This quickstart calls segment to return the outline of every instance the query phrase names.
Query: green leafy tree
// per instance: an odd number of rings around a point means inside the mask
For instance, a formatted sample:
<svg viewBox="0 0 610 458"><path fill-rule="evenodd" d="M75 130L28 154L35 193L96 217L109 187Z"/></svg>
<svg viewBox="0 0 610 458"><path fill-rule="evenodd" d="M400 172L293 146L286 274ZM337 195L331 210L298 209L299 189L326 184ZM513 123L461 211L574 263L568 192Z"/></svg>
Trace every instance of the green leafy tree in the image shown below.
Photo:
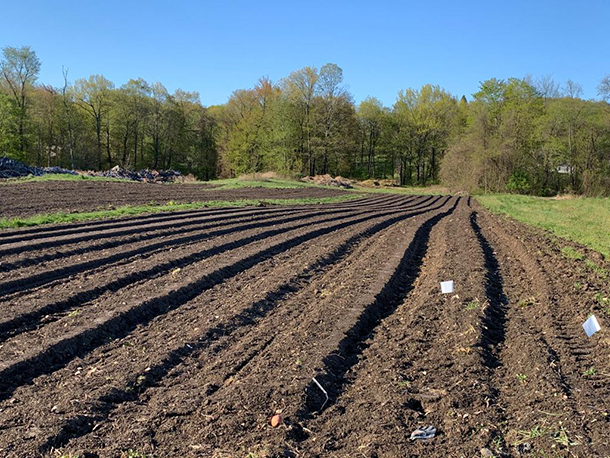
<svg viewBox="0 0 610 458"><path fill-rule="evenodd" d="M20 48L10 47L3 47L3 58L0 62L0 71L5 82L16 104L18 121L17 126L18 132L20 157L25 159L25 153L27 145L26 127L27 115L27 111L29 103L28 96L33 85L36 81L40 70L40 62L35 52L28 46L24 46Z"/></svg>
<svg viewBox="0 0 610 458"><path fill-rule="evenodd" d="M98 169L102 169L103 161L102 137L104 124L108 125L106 118L110 109L110 103L111 91L114 87L114 84L101 75L93 75L86 79L79 79L75 81L73 89L75 97L79 106L90 116L94 123L96 139L96 153ZM113 162L110 152L110 146L107 142L107 162L110 167Z"/></svg>

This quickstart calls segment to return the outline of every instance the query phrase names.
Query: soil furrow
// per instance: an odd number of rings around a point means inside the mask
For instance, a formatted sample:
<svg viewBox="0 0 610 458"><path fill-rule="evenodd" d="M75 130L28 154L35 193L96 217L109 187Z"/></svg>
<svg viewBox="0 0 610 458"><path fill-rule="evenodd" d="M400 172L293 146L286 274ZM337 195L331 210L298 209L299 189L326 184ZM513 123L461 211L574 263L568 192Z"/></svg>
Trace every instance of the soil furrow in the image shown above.
<svg viewBox="0 0 610 458"><path fill-rule="evenodd" d="M173 246L178 246L188 243L198 242L206 239L257 228L277 225L279 221L283 223L297 221L317 216L314 214L304 215L300 214L289 218L267 219L248 224L242 224L232 225L228 228L191 234L171 240L163 240L132 249L123 246L115 253L104 257L96 258L86 261L37 273L26 277L21 277L0 283L0 294L5 295L29 290L52 282L58 279L64 278L100 267L106 267L114 263L159 250L165 250ZM329 214L346 212L341 209ZM153 233L152 239L156 238Z"/></svg>
<svg viewBox="0 0 610 458"><path fill-rule="evenodd" d="M489 213L469 198L391 196L368 197L331 205L202 210L2 232L0 249L15 249L29 242L39 247L4 256L3 282L35 280L0 299L3 310L0 328L0 453L7 458L49 456L161 456L342 457L546 457L610 456L610 339L606 336L608 303L607 264L595 252ZM603 330L587 339L580 326L591 312L598 317ZM411 430L428 425L437 427L436 437L426 441L409 441ZM454 294L440 294L439 281L455 280ZM278 412L284 419L273 429L268 419ZM567 243L583 259L568 259Z"/></svg>
<svg viewBox="0 0 610 458"><path fill-rule="evenodd" d="M483 235L477 221L477 212L472 212L470 218L470 224L478 240L484 255L484 263L486 270L486 297L489 304L485 308L485 314L483 322L483 331L479 344L483 350L483 354L486 364L489 368L494 369L499 366L498 345L505 341L505 330L506 312L508 300L504 292L502 275L493 249L487 240Z"/></svg>
<svg viewBox="0 0 610 458"><path fill-rule="evenodd" d="M180 203L214 201L228 201L245 199L252 200L261 200L277 198L279 193L285 199L313 198L346 196L347 192L340 189L309 187L276 189L259 187L227 190L210 188L199 184L176 184L166 185L143 183L93 181L89 182L37 182L13 184L2 187L3 198L0 202L0 213L5 217L26 216L36 214L61 212L90 211L94 209L104 209L127 205L143 205L151 203L164 204L170 201Z"/></svg>
<svg viewBox="0 0 610 458"><path fill-rule="evenodd" d="M137 281L148 280L157 276L168 273L170 270L179 269L194 262L219 253L225 250L239 247L273 234L281 232L282 228L278 230L258 233L254 236L244 238L205 250L199 250L181 257L178 254L169 261L159 262L150 259L151 267L138 266L138 270L127 275L120 273L108 283L103 283L93 288L88 288L68 297L62 293L60 301L51 302L41 307L37 307L32 311L13 318L0 323L0 334L2 341L9 336L25 330L35 328L43 316L48 323L49 315L66 312L109 292L114 292Z"/></svg>
<svg viewBox="0 0 610 458"><path fill-rule="evenodd" d="M400 256L397 265L386 266L391 274L382 289L375 295L374 300L369 303L356 304L352 309L352 314L357 317L353 325L348 329L336 348L329 352L323 361L323 369L315 376L316 380L324 386L331 401L336 400L343 392L346 374L358 361L359 357L366 347L365 342L373 333L382 320L392 314L410 291L419 274L421 265L426 254L430 234L432 229L440 220L452 214L459 202L458 197L454 205L446 211L438 214L424 222L417 230L411 243ZM321 395L318 384L312 381L307 387L303 410L297 414L297 421L307 420L314 413L318 413L323 410L319 406L329 407L331 403L325 402L325 397ZM351 321L351 316L347 318Z"/></svg>
<svg viewBox="0 0 610 458"><path fill-rule="evenodd" d="M255 230L262 227L275 225L279 222L284 223L292 221L297 221L316 216L319 212L299 215L290 218L268 219L262 222L243 225L238 224L227 228L211 232L194 233L177 239L163 240L150 244L129 249L125 246L119 246L114 254L108 254L104 257L91 259L87 261L78 260L79 262L64 266L69 262L65 261L58 266L51 265L49 270L37 273L36 269L30 276L20 271L13 273L19 276L15 279L6 281L0 284L0 290L4 295L2 302L14 300L9 294L27 293L34 288L52 284L55 280L67 279L75 275L101 268L106 269L111 265L120 265L130 262L134 259L173 249L190 245L194 245L198 242L216 237L234 233L249 229ZM395 206L395 212L401 208L414 210L425 207L421 205L412 205L406 204L402 206ZM326 214L345 213L350 213L350 211L338 209L325 212ZM362 213L374 211L366 208L358 210ZM351 212L356 213L358 209Z"/></svg>
<svg viewBox="0 0 610 458"><path fill-rule="evenodd" d="M483 269L465 270L460 265L463 259L476 253L479 247L476 238L458 230L469 222L466 205L460 205L450 217L444 219L431 231L428 252L424 258L420 274L414 283L412 290L397 308L396 312L384 319L370 340L360 360L346 375L346 387L336 403L306 424L311 436L305 441L297 444L300 452L310 456L461 456L458 450L465 450L471 434L469 421L465 421L470 407L461 399L465 391L459 388L464 366L476 378L478 373L485 372L473 351L463 351L477 343L473 326L478 317L463 307L484 297ZM434 424L439 431L434 442L416 444L409 441L410 431L425 424ZM455 295L440 295L439 281L453 279L457 288ZM459 442L448 447L445 443L455 441L456 432ZM464 413L464 420L456 422L455 417Z"/></svg>
<svg viewBox="0 0 610 458"><path fill-rule="evenodd" d="M178 223L183 220L205 216L219 216L232 213L253 213L271 211L283 211L286 207L279 207L275 209L260 207L245 207L241 208L221 207L219 208L206 208L183 211L174 211L162 213L154 213L135 216L126 216L113 219L106 219L55 225L36 226L28 229L8 229L0 232L0 246L12 243L25 242L44 238L48 238L102 231L108 231L117 229L138 227L171 222Z"/></svg>
<svg viewBox="0 0 610 458"><path fill-rule="evenodd" d="M250 430L248 442L257 441L265 422L264 416L271 405L281 405L295 415L303 391L328 351L342 339L336 335L336 325L353 316L351 298L360 301L364 291L369 296L366 285L370 281L382 288L382 276L387 280L391 272L387 272L387 257L383 255L385 249L396 246L396 239L380 239L374 252L379 253L374 260L357 257L349 270L360 272L359 267L365 267L367 282L346 276L344 272L332 270L333 277L319 280L292 300L289 308L287 303L281 310L297 310L302 320L288 319L284 320L276 319L275 323L257 331L256 336L267 336L278 331L278 336L263 352L259 353L241 370L237 381L225 386L220 379L221 389L213 393L211 404L204 403L191 417L180 419L182 432L188 430L191 422L200 423L199 418L216 417L214 424L200 425L204 429L198 435L198 440L219 449L230 431ZM401 231L408 230L409 234L404 240L400 240L400 245L408 244L419 226L430 218L426 213L415 220L409 219L406 226L401 227ZM238 340L240 349L232 348L231 354L246 352L257 340L254 336L245 342ZM266 387L255 382L263 374L275 382ZM204 374L213 373L222 366L208 368L199 378L207 378ZM214 440L216 428L220 428L223 439ZM164 401L156 400L155 405L164 405ZM311 347L304 342L308 340L314 342ZM322 296L314 292L322 289ZM197 380L197 387L205 382ZM217 420L226 417L226 423ZM323 295L328 288L329 296ZM188 389L181 384L181 389Z"/></svg>
<svg viewBox="0 0 610 458"><path fill-rule="evenodd" d="M254 207L206 209L171 212L161 215L155 214L136 217L127 217L116 220L104 220L70 224L68 228L55 226L24 230L5 231L0 233L0 246L5 247L10 244L29 242L36 239L61 238L67 242L75 243L90 240L86 237L103 237L103 233L113 230L115 236L136 233L145 229L159 229L168 228L185 223L190 223L205 218L218 217L214 220L219 220L223 216L239 216L285 212L310 211L321 206L311 205L302 206L261 208ZM386 205L390 203L383 200L376 201L361 200L356 204L348 202L325 206L325 208L346 208L366 206L373 207L377 204ZM45 247L43 242L30 243L24 247L31 251ZM87 236L83 235L92 232L100 233ZM62 238L76 234L76 238Z"/></svg>
<svg viewBox="0 0 610 458"><path fill-rule="evenodd" d="M0 252L4 259L0 265L0 269L7 271L19 267L41 263L61 257L66 257L81 254L84 249L80 247L66 252L56 251L35 257L28 256L17 261L10 262L8 255L22 255L27 252L32 251L50 250L54 247L101 240L105 242L95 245L89 245L89 250L101 250L114 247L118 244L133 243L163 236L170 236L192 232L194 226L197 230L205 228L224 226L242 220L256 221L264 218L268 215L308 214L320 210L308 208L282 208L266 210L232 212L224 213L219 216L205 214L183 220L150 224L145 226L119 230L112 229L96 230L96 234L82 235L82 232L77 232L79 237L63 238L64 235L48 237L52 240L32 244L19 240L13 242L19 246L9 246ZM393 205L375 206L365 206L372 210L380 210L392 208L396 206L417 205L424 203L427 199L406 199L402 198ZM324 210L348 211L353 208L361 208L363 207L337 206L328 208ZM135 237L125 237L134 233ZM206 224L203 228L200 223Z"/></svg>
<svg viewBox="0 0 610 458"><path fill-rule="evenodd" d="M513 317L507 330L503 361L504 368L497 376L496 385L501 387L499 402L507 407L505 434L509 448L506 452L517 456L522 443L542 454L554 451L560 456L600 456L610 454L610 445L603 432L608 426L608 408L605 393L589 383L590 379L586 374L587 367L599 367L595 356L589 355L579 369L579 362L565 345L564 336L572 334L581 342L588 344L578 320L562 329L562 320L557 315L560 310L564 314L576 305L572 299L568 304L562 301L564 295L558 292L566 289L565 280L556 281L566 262L555 256L552 275L545 271L539 260L531 255L545 246L544 242L533 247L526 246L529 237L523 237L521 228L507 232L500 227L506 223L486 216L484 228L496 240L497 250L502 259L502 264L513 281L509 292L512 296L510 313ZM537 436L528 437L534 429Z"/></svg>
<svg viewBox="0 0 610 458"><path fill-rule="evenodd" d="M90 252L99 251L115 247L122 244L137 243L152 239L190 233L206 229L226 226L242 222L250 222L263 220L269 217L299 214L299 212L287 210L280 212L261 212L246 214L229 214L218 217L200 217L178 223L159 226L149 226L122 231L107 233L100 233L91 238L81 237L74 239L52 239L50 244L40 243L38 247L28 244L28 249L24 251L21 247L9 248L18 259L14 261L4 261L0 267L4 271L9 271L21 267L25 267ZM66 247L75 244L79 245L75 248L65 251L51 250L55 247ZM49 253L22 256L29 250L33 251L43 252L50 251ZM4 259L8 259L7 253Z"/></svg>
<svg viewBox="0 0 610 458"><path fill-rule="evenodd" d="M75 434L74 422L82 426L82 416L69 420L58 435L48 440L47 444L42 446L43 450L60 447L68 440L88 433L95 422L107 417L110 411L120 403L128 401L134 402L145 392L147 386L154 386L178 366L183 364L185 359L194 357L205 348L220 340L225 343L214 346L214 353L227 350L223 348L234 343L236 337L241 338L277 308L280 303L310 282L313 276L317 276L335 265L355 250L356 246L372 236L409 217L408 213L383 220L371 226L361 229L338 245L330 253L323 253L321 257L293 275L279 286L226 322L209 329L202 335L174 349L158 364L149 368L146 372L136 374L130 377L131 381L127 385L138 389L129 389L119 393L115 391L101 396L105 402L103 412L89 412L87 427L79 427L80 434ZM272 335L264 342L252 346L247 354L236 364L223 373L222 377L224 381L237 374L257 354L262 351L270 344L274 337ZM206 392L209 396L217 389L218 385L208 385ZM146 377L146 385L138 385L137 380L142 377ZM105 403L112 401L110 407ZM233 336L238 330L239 336Z"/></svg>
<svg viewBox="0 0 610 458"><path fill-rule="evenodd" d="M0 398L6 399L17 386L30 381L37 376L57 370L75 357L81 357L104 342L106 336L122 337L133 330L137 325L144 324L156 317L180 306L197 296L200 292L213 286L265 259L306 241L372 218L373 216L368 215L359 219L342 222L310 231L271 246L239 260L219 268L215 271L202 277L196 281L158 298L146 301L99 323L94 327L56 343L35 356L13 364L0 372L0 380L9 381Z"/></svg>

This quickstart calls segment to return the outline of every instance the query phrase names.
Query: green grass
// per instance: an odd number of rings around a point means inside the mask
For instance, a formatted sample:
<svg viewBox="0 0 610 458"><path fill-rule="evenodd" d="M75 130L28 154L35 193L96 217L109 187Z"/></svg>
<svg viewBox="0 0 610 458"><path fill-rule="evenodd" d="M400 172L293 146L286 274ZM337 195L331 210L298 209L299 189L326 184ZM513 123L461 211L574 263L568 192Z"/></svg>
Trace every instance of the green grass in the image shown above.
<svg viewBox="0 0 610 458"><path fill-rule="evenodd" d="M24 177L10 178L4 181L0 181L0 185L21 184L19 183L36 182L61 181L110 181L129 182L138 183L135 181L126 179L80 175L62 174L46 174L41 176L35 176L31 175Z"/></svg>
<svg viewBox="0 0 610 458"><path fill-rule="evenodd" d="M275 178L263 179L258 180L252 179L244 180L237 178L233 178L231 179L227 179L215 180L203 183L212 185L216 185L210 190L226 190L257 187L277 189L291 189L317 187L322 188L329 188L327 187L295 180Z"/></svg>
<svg viewBox="0 0 610 458"><path fill-rule="evenodd" d="M274 205L302 205L321 204L341 202L360 198L361 194L348 194L343 196L315 198L287 199L266 199L262 200L248 199L228 201L217 201L199 202L179 204L172 202L163 205L153 204L138 206L125 206L110 210L100 210L91 212L71 213L59 213L39 215L24 218L0 219L0 229L14 228L47 224L66 223L144 214L196 209L208 207L237 207L256 206L262 203Z"/></svg>
<svg viewBox="0 0 610 458"><path fill-rule="evenodd" d="M479 308L480 304L478 299L476 299L469 302L469 303L465 305L465 309L468 310L474 310L478 308Z"/></svg>
<svg viewBox="0 0 610 458"><path fill-rule="evenodd" d="M589 259L585 259L585 266L591 271L597 274L600 278L607 279L610 273L607 269L600 266L596 264L596 263Z"/></svg>
<svg viewBox="0 0 610 458"><path fill-rule="evenodd" d="M606 257L610 257L610 237L608 237L608 229L610 225L610 198L579 198L557 199L515 195L497 194L477 196L478 201L495 213L505 214L519 221L548 230L561 237L580 243L601 253ZM577 251L561 250L567 256L576 256Z"/></svg>
<svg viewBox="0 0 610 458"><path fill-rule="evenodd" d="M531 297L520 299L517 304L518 307L526 308L534 305L538 302L537 301L535 297L531 296Z"/></svg>
<svg viewBox="0 0 610 458"><path fill-rule="evenodd" d="M596 370L594 366L591 366L590 368L582 372L583 375L586 376L593 376L596 374Z"/></svg>
<svg viewBox="0 0 610 458"><path fill-rule="evenodd" d="M566 246L561 249L561 251L565 258L571 259L582 260L584 256L582 253L569 246Z"/></svg>

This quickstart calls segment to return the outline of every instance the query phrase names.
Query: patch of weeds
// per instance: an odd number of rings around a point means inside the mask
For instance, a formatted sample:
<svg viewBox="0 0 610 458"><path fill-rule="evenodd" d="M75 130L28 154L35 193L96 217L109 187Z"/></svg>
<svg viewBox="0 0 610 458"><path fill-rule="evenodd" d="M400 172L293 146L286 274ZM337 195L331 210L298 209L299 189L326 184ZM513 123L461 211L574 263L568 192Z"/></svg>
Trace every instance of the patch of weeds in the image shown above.
<svg viewBox="0 0 610 458"><path fill-rule="evenodd" d="M69 317L74 317L78 315L79 313L79 311L78 310L74 310L67 315Z"/></svg>
<svg viewBox="0 0 610 458"><path fill-rule="evenodd" d="M146 458L146 455L143 453L138 452L132 449L129 449L128 451L122 454L122 458Z"/></svg>
<svg viewBox="0 0 610 458"><path fill-rule="evenodd" d="M598 302L599 305L604 306L609 306L610 304L610 298L609 298L602 293L600 292L599 292L595 294L594 298L596 302Z"/></svg>
<svg viewBox="0 0 610 458"><path fill-rule="evenodd" d="M474 428L471 428L470 433L470 437L472 437L476 436L485 428L485 424L476 424L478 425Z"/></svg>
<svg viewBox="0 0 610 458"><path fill-rule="evenodd" d="M574 288L576 291L580 291L582 288L582 284L579 282L575 282L574 284Z"/></svg>
<svg viewBox="0 0 610 458"><path fill-rule="evenodd" d="M465 309L468 310L474 310L480 307L480 303L478 299L474 299L465 305Z"/></svg>
<svg viewBox="0 0 610 458"><path fill-rule="evenodd" d="M583 372L583 376L592 376L596 374L596 370L595 367L591 366L591 367Z"/></svg>
<svg viewBox="0 0 610 458"><path fill-rule="evenodd" d="M609 274L608 270L600 266L599 266L594 262L586 258L585 263L586 267L591 271L597 274L600 278L604 279L608 278Z"/></svg>
<svg viewBox="0 0 610 458"><path fill-rule="evenodd" d="M402 380L404 381L400 381L397 383L400 388L410 388L411 384L412 383L408 380Z"/></svg>
<svg viewBox="0 0 610 458"><path fill-rule="evenodd" d="M541 437L547 434L548 430L536 424L532 429L528 430L521 430L517 431L518 441L513 445L517 446L529 440L536 438Z"/></svg>
<svg viewBox="0 0 610 458"><path fill-rule="evenodd" d="M503 441L502 436L498 435L496 435L493 439L490 444L494 449L499 450L502 446Z"/></svg>
<svg viewBox="0 0 610 458"><path fill-rule="evenodd" d="M561 428L560 431L559 431L554 434L554 438L557 443L566 447L575 446L579 445L579 443L574 441L570 440L565 429Z"/></svg>
<svg viewBox="0 0 610 458"><path fill-rule="evenodd" d="M610 315L610 298L602 293L600 292L599 292L595 294L594 299L600 306L605 314Z"/></svg>
<svg viewBox="0 0 610 458"><path fill-rule="evenodd" d="M517 306L525 308L535 305L537 302L537 301L535 297L531 296L532 297L525 298L518 301Z"/></svg>
<svg viewBox="0 0 610 458"><path fill-rule="evenodd" d="M517 378L521 383L525 383L527 380L527 376L524 374L517 374Z"/></svg>
<svg viewBox="0 0 610 458"><path fill-rule="evenodd" d="M569 246L566 246L560 249L563 256L569 259L582 260L584 256L583 255L582 253Z"/></svg>
<svg viewBox="0 0 610 458"><path fill-rule="evenodd" d="M139 376L138 376L136 381L136 385L139 386L143 385L146 380L146 376L142 375L141 375Z"/></svg>

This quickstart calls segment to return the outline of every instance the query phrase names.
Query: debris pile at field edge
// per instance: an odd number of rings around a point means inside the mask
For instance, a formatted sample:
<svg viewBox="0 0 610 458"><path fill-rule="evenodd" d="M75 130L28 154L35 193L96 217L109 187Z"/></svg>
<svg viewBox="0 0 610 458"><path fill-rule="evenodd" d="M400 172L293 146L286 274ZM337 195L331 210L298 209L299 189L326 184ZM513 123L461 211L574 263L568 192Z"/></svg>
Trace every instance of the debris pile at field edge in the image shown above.
<svg viewBox="0 0 610 458"><path fill-rule="evenodd" d="M63 174L93 176L123 179L145 182L164 182L187 181L193 181L195 177L189 176L184 177L180 172L172 170L160 170L144 169L137 171L131 171L121 167L118 165L107 171L76 171L63 168L56 166L40 168L42 167L29 166L19 161L5 157L0 157L0 179L13 178L32 176L41 176L47 174Z"/></svg>
<svg viewBox="0 0 610 458"><path fill-rule="evenodd" d="M353 187L353 181L347 179L340 176L333 177L328 174L323 175L307 176L300 180L304 182L327 186L332 186L345 188L350 189Z"/></svg>
<svg viewBox="0 0 610 458"><path fill-rule="evenodd" d="M76 175L76 172L58 167L47 167L43 168L28 166L21 162L7 157L0 157L0 178L11 178L29 176L29 175L36 176L41 176L47 173L60 174L69 174Z"/></svg>
<svg viewBox="0 0 610 458"><path fill-rule="evenodd" d="M172 170L160 170L144 169L137 171L131 171L117 165L110 170L99 172L89 171L88 175L93 176L113 178L124 179L128 179L136 181L153 182L172 182L177 181L177 178L182 176L180 172Z"/></svg>

